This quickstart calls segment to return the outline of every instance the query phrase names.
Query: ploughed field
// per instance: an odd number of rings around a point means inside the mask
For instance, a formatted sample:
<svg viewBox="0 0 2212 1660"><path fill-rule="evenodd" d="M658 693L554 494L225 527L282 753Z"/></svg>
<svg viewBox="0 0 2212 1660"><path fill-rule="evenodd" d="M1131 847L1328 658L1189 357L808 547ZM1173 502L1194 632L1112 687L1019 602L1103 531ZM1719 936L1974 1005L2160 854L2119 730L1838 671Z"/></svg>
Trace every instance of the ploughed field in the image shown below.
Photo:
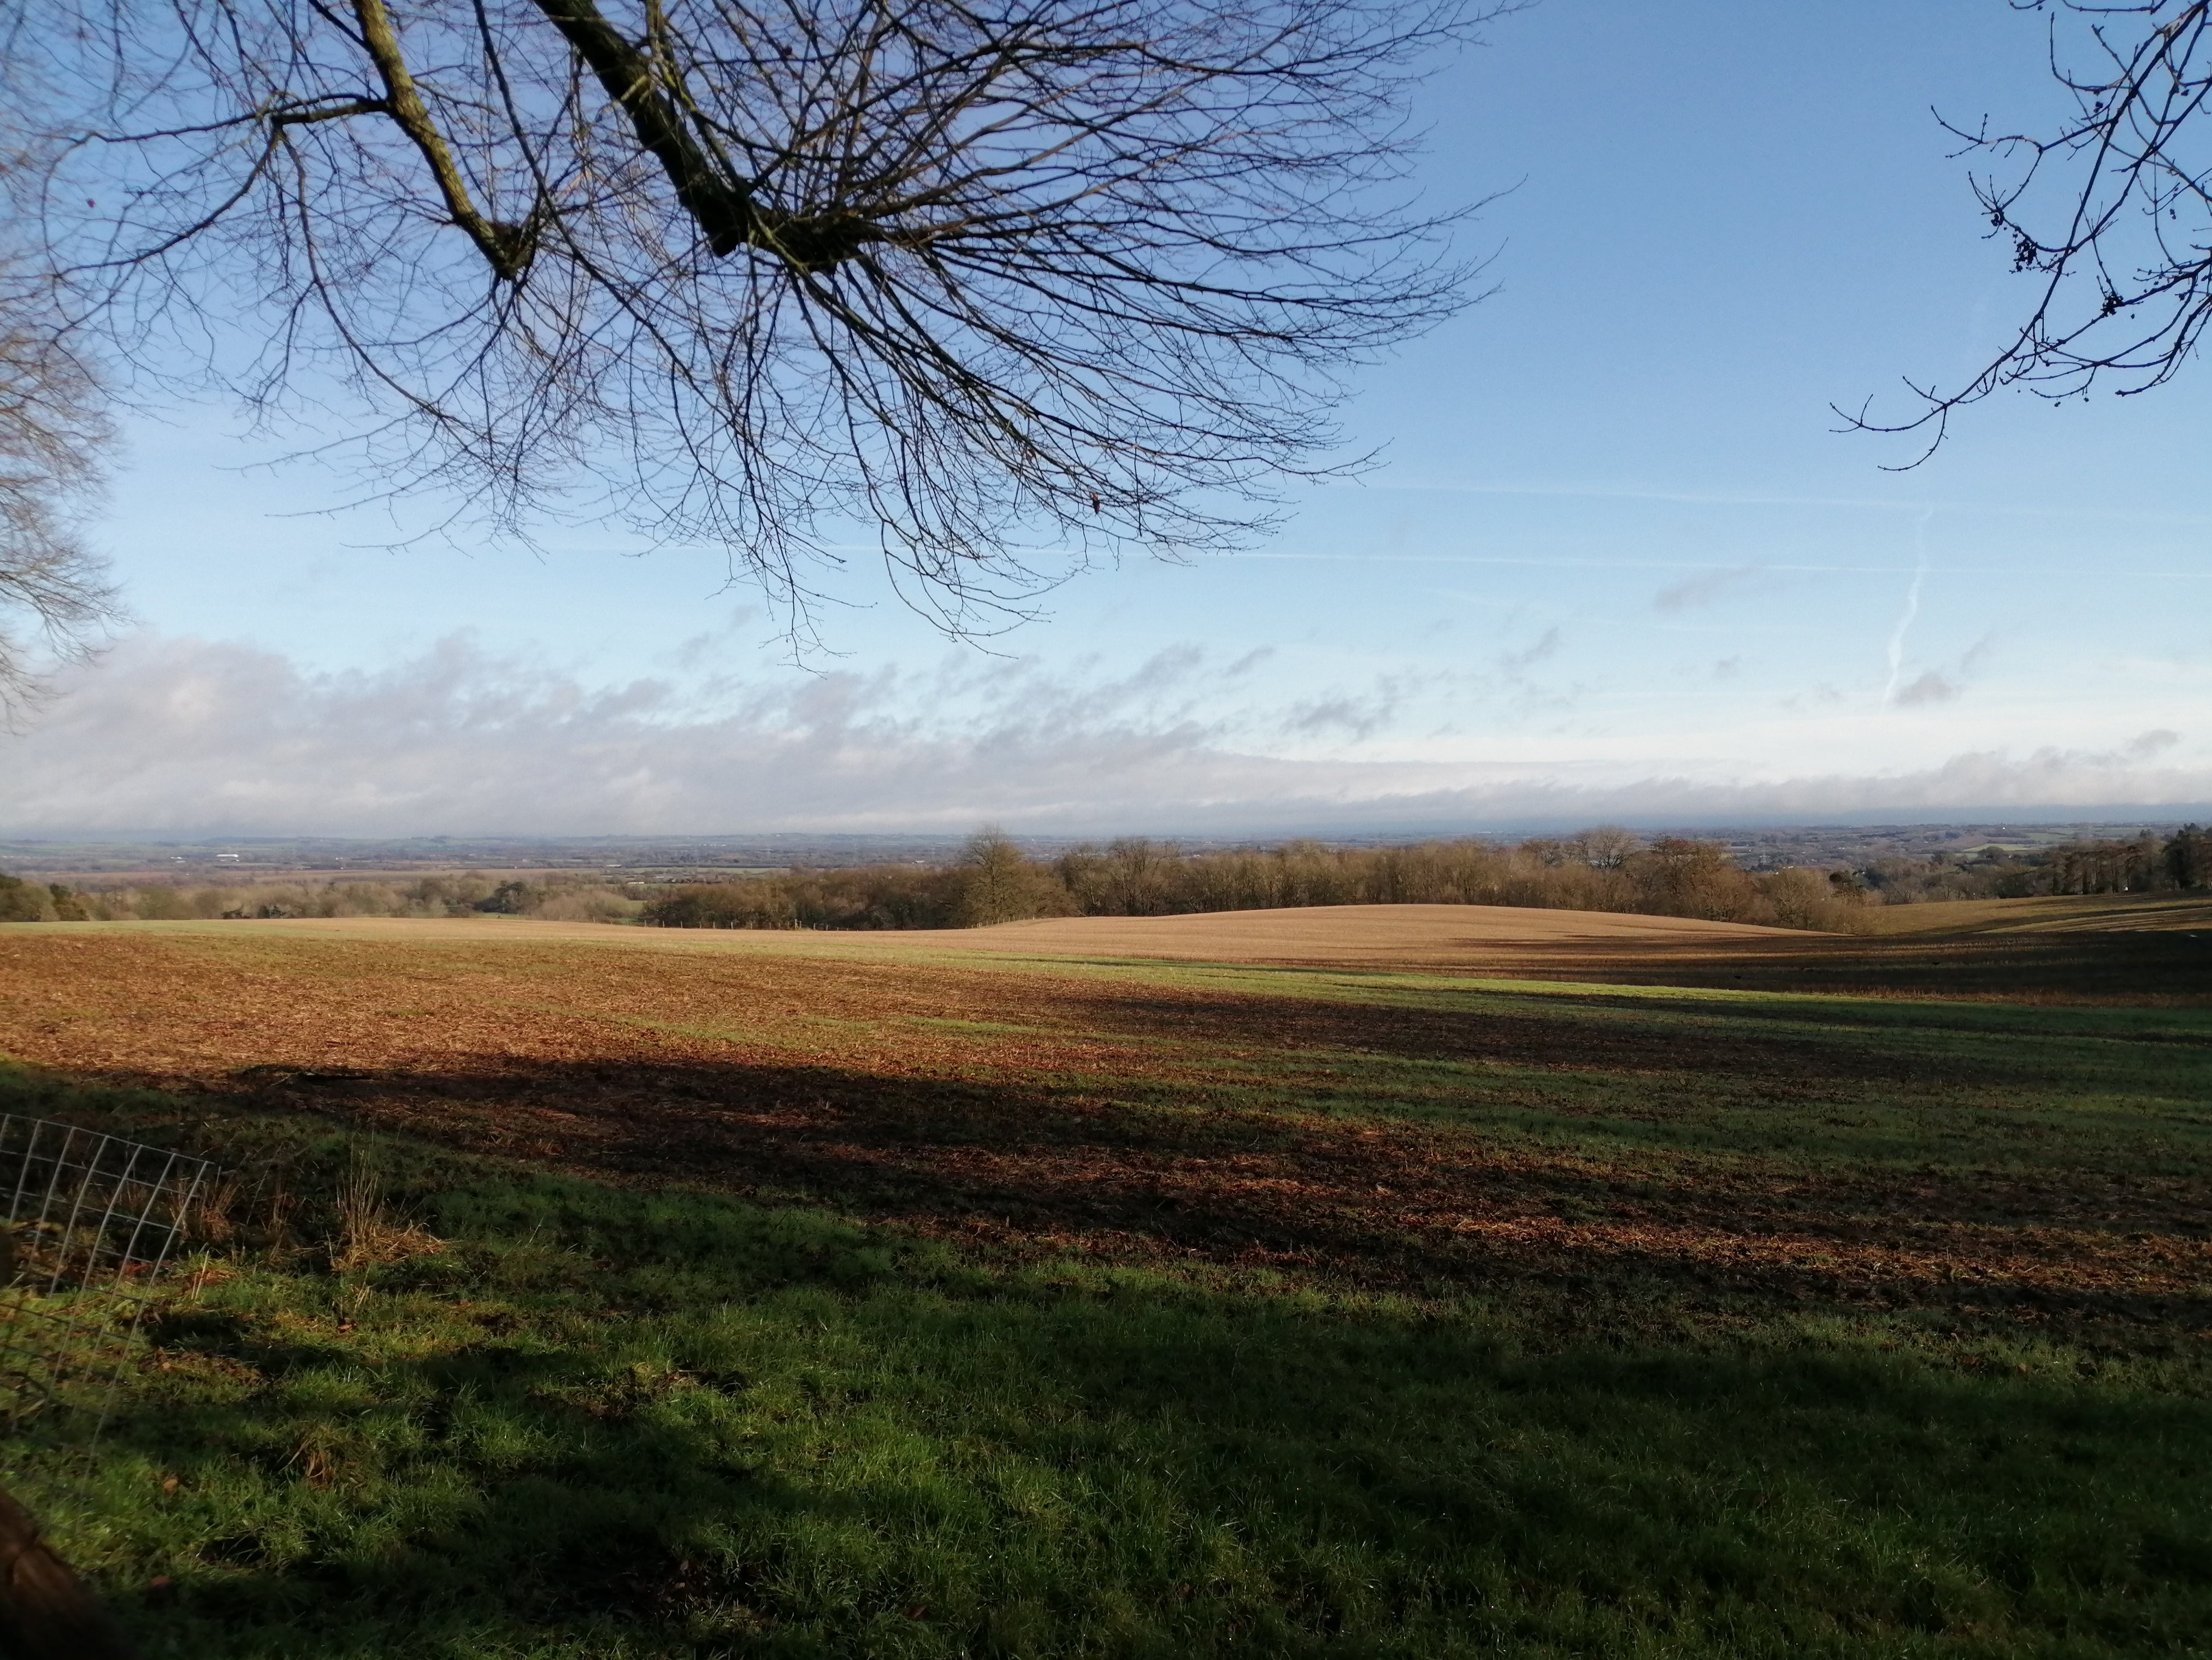
<svg viewBox="0 0 2212 1660"><path fill-rule="evenodd" d="M2186 1652L2211 1638L2212 1033L2203 909L2027 902L1907 934L1837 939L1665 920L1435 908L1066 923L865 939L477 923L48 925L0 932L3 1104L208 1149L235 1171L204 1250L172 1277L88 1478L65 1414L31 1421L9 1476L139 1632L188 1655L2068 1654Z"/></svg>

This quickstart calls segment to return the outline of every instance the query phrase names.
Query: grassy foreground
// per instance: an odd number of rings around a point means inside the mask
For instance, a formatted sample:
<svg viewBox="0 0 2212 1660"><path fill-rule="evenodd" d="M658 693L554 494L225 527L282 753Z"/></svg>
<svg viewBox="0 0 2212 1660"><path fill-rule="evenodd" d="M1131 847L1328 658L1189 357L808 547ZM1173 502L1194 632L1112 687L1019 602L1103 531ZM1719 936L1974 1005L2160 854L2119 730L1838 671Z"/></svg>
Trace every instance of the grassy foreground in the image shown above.
<svg viewBox="0 0 2212 1660"><path fill-rule="evenodd" d="M1146 967L899 970L879 965L716 969L722 1027L681 1005L709 970L498 948L185 944L182 964L224 967L219 1000L369 1009L388 980L416 1011L504 988L502 1037L355 1065L337 1082L268 1083L298 1055L233 1036L230 1075L152 1065L165 1005L52 957L16 965L56 990L0 1043L46 1067L0 1067L0 1109L114 1124L210 1148L245 1175L219 1240L170 1281L145 1366L84 1475L63 1422L35 1423L9 1448L9 1478L160 1656L2084 1655L2199 1652L2212 1633L2212 1427L2204 1203L2212 1171L2212 1014L1461 982L1425 976ZM530 1054L529 1008L560 1030L563 1070ZM632 1048L582 1055L586 1012ZM512 1123L557 1109L558 1135Z"/></svg>

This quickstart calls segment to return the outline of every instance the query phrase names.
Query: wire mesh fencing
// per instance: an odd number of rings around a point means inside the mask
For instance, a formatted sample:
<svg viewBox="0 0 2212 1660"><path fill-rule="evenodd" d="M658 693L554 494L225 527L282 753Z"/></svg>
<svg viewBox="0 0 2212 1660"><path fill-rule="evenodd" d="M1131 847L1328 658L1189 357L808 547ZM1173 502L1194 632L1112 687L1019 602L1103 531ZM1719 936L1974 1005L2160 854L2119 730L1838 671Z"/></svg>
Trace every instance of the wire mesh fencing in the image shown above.
<svg viewBox="0 0 2212 1660"><path fill-rule="evenodd" d="M210 1189L216 1166L198 1157L52 1121L0 1114L0 1195L7 1225L0 1232L0 1419L11 1425L35 1414L64 1408L96 1439L140 1341L142 1325L159 1276L182 1246L195 1207Z"/></svg>

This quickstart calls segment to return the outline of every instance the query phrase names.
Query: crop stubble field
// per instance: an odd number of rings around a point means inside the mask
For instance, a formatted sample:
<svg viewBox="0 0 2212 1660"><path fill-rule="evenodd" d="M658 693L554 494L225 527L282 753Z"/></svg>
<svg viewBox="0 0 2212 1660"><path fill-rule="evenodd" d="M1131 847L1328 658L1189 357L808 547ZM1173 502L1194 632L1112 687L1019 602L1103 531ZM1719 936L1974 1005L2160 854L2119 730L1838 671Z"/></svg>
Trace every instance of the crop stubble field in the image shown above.
<svg viewBox="0 0 2212 1660"><path fill-rule="evenodd" d="M23 926L0 935L0 998L15 1109L55 1110L210 1147L244 1171L236 1236L173 1282L149 1367L89 1482L64 1485L34 1435L16 1472L129 1616L191 1653L294 1653L303 1619L325 1654L2114 1653L2197 1651L2212 1632L2212 1419L2203 1363L2212 1326L2212 1028L2203 907L2052 904L1944 919L1914 936L1830 940L1719 925L1435 908L1066 924L889 939L664 934L513 922ZM392 1221L364 1232L331 1197L367 1159L385 1168Z"/></svg>

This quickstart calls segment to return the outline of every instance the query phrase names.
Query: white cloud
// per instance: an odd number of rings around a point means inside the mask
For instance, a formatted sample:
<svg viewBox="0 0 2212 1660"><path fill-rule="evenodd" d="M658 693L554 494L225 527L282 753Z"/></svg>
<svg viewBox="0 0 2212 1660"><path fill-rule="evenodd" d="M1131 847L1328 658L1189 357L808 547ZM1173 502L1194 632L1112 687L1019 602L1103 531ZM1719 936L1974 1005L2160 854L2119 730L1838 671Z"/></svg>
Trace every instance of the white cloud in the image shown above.
<svg viewBox="0 0 2212 1660"><path fill-rule="evenodd" d="M1938 672L1929 671L1896 690L1891 701L1902 708L1945 702L1954 700L1960 695L1960 687Z"/></svg>
<svg viewBox="0 0 2212 1660"><path fill-rule="evenodd" d="M1557 655L1563 644L1561 631L1556 625L1547 629L1538 640L1521 651L1504 654L1499 660L1508 676L1517 677L1536 665Z"/></svg>
<svg viewBox="0 0 2212 1660"><path fill-rule="evenodd" d="M1395 701L1386 694L1366 699L1340 694L1297 703L1285 714L1285 730L1300 736L1320 737L1337 731L1353 739L1366 739L1384 728L1395 711Z"/></svg>
<svg viewBox="0 0 2212 1660"><path fill-rule="evenodd" d="M2181 741L2179 734L2169 729L2160 728L2142 732L2128 743L2124 751L2130 759L2146 760L2176 746Z"/></svg>
<svg viewBox="0 0 2212 1660"><path fill-rule="evenodd" d="M1654 597L1653 608L1662 613L1673 613L1711 605L1756 582L1763 573L1751 565L1700 571L1664 587Z"/></svg>
<svg viewBox="0 0 2212 1660"><path fill-rule="evenodd" d="M1163 652L1129 673L1048 673L1027 662L967 658L934 672L884 672L713 683L703 690L663 679L595 688L564 673L495 658L457 635L414 660L377 672L313 673L264 649L143 634L63 683L63 694L27 733L0 738L0 832L18 835L129 832L362 835L677 833L781 830L963 830L986 819L1044 831L1465 827L1543 820L1686 822L2073 809L2212 802L2212 763L2162 729L2093 750L1976 751L1913 771L1805 775L1752 761L1347 759L1269 753L1258 734L1284 725L1238 712L1222 694L1237 666L1215 666L1194 648Z"/></svg>

